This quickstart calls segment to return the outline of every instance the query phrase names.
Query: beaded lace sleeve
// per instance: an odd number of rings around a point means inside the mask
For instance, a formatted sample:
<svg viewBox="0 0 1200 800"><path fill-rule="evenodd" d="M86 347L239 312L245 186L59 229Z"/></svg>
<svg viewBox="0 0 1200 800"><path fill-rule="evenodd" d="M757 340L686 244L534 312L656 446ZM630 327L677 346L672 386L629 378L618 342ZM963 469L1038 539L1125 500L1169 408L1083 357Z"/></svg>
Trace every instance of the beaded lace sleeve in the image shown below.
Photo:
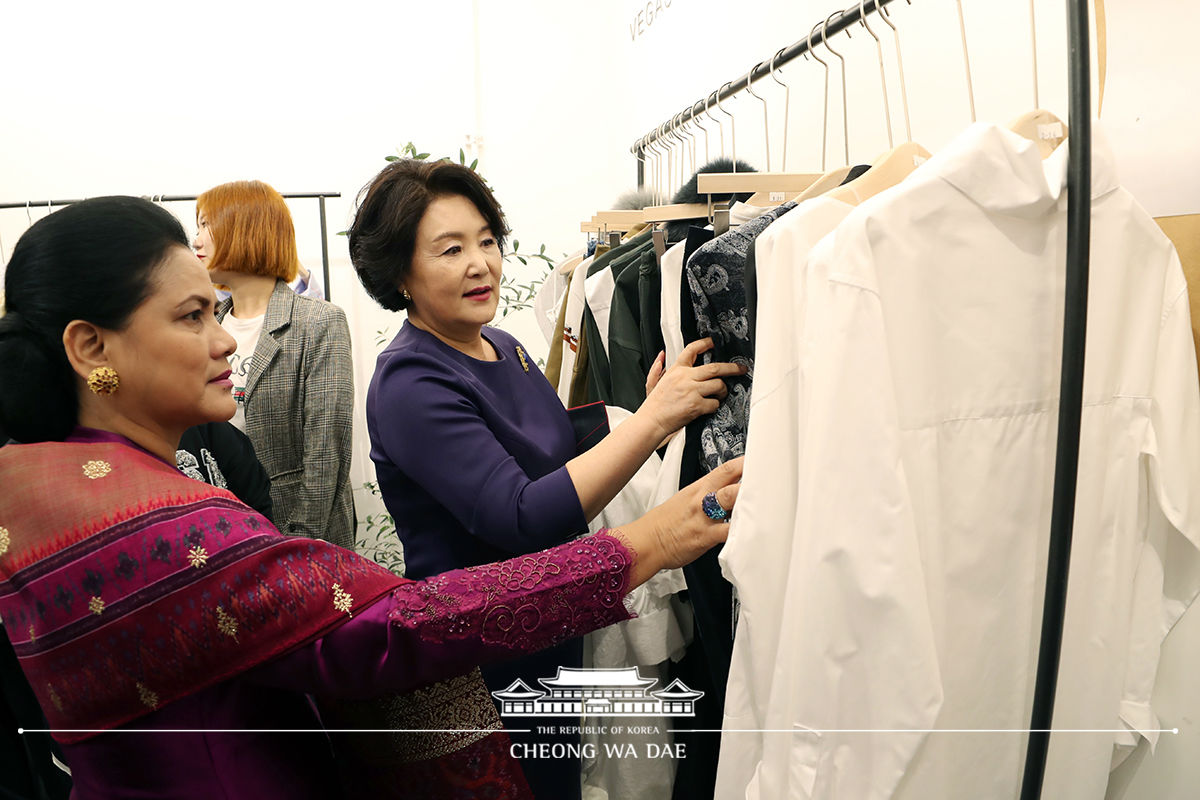
<svg viewBox="0 0 1200 800"><path fill-rule="evenodd" d="M485 647L500 647L515 653L529 653L630 617L621 602L627 592L633 555L625 542L606 530L547 550L491 564L452 571L400 587L392 594L397 603L388 616L392 624L415 627L425 642L477 637Z"/></svg>
<svg viewBox="0 0 1200 800"><path fill-rule="evenodd" d="M384 691L402 691L459 675L481 664L532 652L632 617L624 604L635 554L615 531L603 531L546 550L491 564L450 571L425 580L406 583L317 640L255 670L253 680L316 694L346 697L372 697Z"/></svg>

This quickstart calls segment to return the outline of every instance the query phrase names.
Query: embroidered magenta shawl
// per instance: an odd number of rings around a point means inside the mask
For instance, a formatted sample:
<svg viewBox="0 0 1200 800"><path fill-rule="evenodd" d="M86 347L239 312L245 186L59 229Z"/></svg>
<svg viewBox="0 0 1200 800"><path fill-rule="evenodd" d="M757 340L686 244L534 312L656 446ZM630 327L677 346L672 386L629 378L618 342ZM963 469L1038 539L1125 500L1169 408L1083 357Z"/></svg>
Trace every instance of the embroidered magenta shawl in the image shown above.
<svg viewBox="0 0 1200 800"><path fill-rule="evenodd" d="M56 734L60 741L71 743L129 721L192 692L217 683L322 635L404 581L374 563L322 541L281 537L267 521L228 492L188 478L163 461L125 442L67 442L4 446L0 456L0 617L52 728L89 731Z"/></svg>

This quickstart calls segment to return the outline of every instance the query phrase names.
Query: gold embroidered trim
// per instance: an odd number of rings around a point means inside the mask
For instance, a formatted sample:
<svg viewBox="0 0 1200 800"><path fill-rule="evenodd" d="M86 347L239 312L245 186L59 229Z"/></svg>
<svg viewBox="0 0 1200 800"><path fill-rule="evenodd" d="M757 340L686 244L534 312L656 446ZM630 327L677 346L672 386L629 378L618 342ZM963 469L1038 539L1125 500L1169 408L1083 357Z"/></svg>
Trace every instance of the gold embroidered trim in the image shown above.
<svg viewBox="0 0 1200 800"><path fill-rule="evenodd" d="M188 557L192 567L199 569L205 566L206 562L209 557L205 548L201 546L197 546L192 548L188 553Z"/></svg>
<svg viewBox="0 0 1200 800"><path fill-rule="evenodd" d="M359 701L321 701L321 714L330 720L330 727L346 730L363 729L373 730L390 729L393 733L333 735L336 749L341 752L352 752L356 758L371 764L383 765L432 759L459 751L504 727L478 668L465 675L437 683L422 689L378 699ZM404 733L415 730L421 733Z"/></svg>
<svg viewBox="0 0 1200 800"><path fill-rule="evenodd" d="M93 480L102 478L108 475L112 470L112 466L107 462L99 460L92 460L84 464L82 468L84 476Z"/></svg>
<svg viewBox="0 0 1200 800"><path fill-rule="evenodd" d="M333 603L336 610L347 613L348 616L352 616L350 610L353 603L352 596L343 590L337 582L332 587L334 598Z"/></svg>
<svg viewBox="0 0 1200 800"><path fill-rule="evenodd" d="M136 682L136 686L141 702L149 708L154 709L158 707L159 701L158 695L140 682Z"/></svg>
<svg viewBox="0 0 1200 800"><path fill-rule="evenodd" d="M61 699L53 687L48 684L48 694L49 698L58 711L62 712L64 708Z"/></svg>
<svg viewBox="0 0 1200 800"><path fill-rule="evenodd" d="M11 543L10 534L7 528L0 526L0 556L3 556L9 548Z"/></svg>
<svg viewBox="0 0 1200 800"><path fill-rule="evenodd" d="M28 633L29 637L31 643L36 641L36 634L34 626L31 624L28 629Z"/></svg>
<svg viewBox="0 0 1200 800"><path fill-rule="evenodd" d="M106 605L103 599L99 596L95 596L89 600L89 608L92 613L98 615L102 613Z"/></svg>
<svg viewBox="0 0 1200 800"><path fill-rule="evenodd" d="M216 613L218 630L223 634L229 637L236 639L238 630L238 622L224 610L222 606L216 606Z"/></svg>

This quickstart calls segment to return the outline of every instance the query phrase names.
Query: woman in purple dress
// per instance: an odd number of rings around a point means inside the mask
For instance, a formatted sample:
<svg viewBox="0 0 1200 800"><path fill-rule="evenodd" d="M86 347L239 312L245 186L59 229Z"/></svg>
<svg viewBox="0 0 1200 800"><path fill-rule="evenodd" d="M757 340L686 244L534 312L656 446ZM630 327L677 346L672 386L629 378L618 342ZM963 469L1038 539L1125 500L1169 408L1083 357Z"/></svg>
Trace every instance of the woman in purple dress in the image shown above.
<svg viewBox="0 0 1200 800"><path fill-rule="evenodd" d="M266 519L225 490L186 477L175 468L175 452L184 429L233 415L228 356L235 342L214 319L214 292L177 219L149 201L119 197L84 200L39 221L19 240L5 274L6 312L0 319L0 428L18 442L0 449L0 614L6 633L73 772L77 798L321 798L364 795L338 783L328 742L305 694L358 701L401 690L428 699L435 681L465 674L481 663L535 650L627 617L621 598L657 570L688 562L725 537L726 528L703 515L700 496L713 491L728 509L736 499L737 468L695 486L629 526L528 557L408 581L325 541L280 535ZM434 739L437 746L407 761L390 796L528 798L529 790L483 695L474 708L481 724Z"/></svg>
<svg viewBox="0 0 1200 800"><path fill-rule="evenodd" d="M744 372L740 366L725 363L691 366L712 341L698 342L686 349L676 365L648 382L654 387L639 411L591 449L577 454L574 428L554 390L517 340L489 325L497 310L506 222L491 190L472 169L446 161L431 162L403 159L388 164L364 190L349 235L351 259L365 288L385 309L407 311L406 324L379 357L367 398L367 419L380 491L404 546L407 575L414 578L532 552L587 532L588 522L610 502L665 438L699 415L715 411L726 390L723 378ZM582 662L581 639L551 650L483 670L490 690L506 690L517 678L529 685ZM536 796L565 799L580 796L579 759L557 758L522 761ZM571 736L512 735L523 743L572 741Z"/></svg>

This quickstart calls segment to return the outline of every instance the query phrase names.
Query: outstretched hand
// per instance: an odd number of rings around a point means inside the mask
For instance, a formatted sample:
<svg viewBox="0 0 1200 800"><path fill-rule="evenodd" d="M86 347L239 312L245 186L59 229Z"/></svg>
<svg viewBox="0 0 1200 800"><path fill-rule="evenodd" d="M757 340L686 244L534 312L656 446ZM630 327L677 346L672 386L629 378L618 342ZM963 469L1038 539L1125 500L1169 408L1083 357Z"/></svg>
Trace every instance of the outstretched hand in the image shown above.
<svg viewBox="0 0 1200 800"><path fill-rule="evenodd" d="M746 367L728 362L695 365L697 357L715 346L710 337L693 342L686 346L673 366L664 370L665 354L660 352L651 368L646 381L647 399L637 413L649 415L661 433L660 438L665 438L701 415L714 413L729 391L723 378L745 374Z"/></svg>
<svg viewBox="0 0 1200 800"><path fill-rule="evenodd" d="M629 526L623 526L620 532L637 555L631 579L631 588L647 580L659 570L681 567L694 561L714 546L726 540L730 525L711 519L702 508L703 498L710 492L715 493L718 503L728 513L734 510L739 490L744 458L737 458L722 465L682 490Z"/></svg>

